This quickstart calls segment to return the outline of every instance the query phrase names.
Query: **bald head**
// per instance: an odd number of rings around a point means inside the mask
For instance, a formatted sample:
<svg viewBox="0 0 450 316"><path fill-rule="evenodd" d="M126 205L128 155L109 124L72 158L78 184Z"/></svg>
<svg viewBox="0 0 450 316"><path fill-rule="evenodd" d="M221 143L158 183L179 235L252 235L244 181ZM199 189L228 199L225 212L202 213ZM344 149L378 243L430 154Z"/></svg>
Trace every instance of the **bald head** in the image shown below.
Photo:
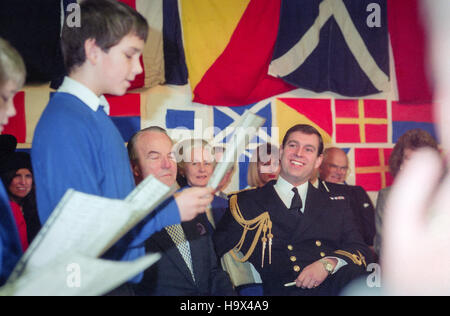
<svg viewBox="0 0 450 316"><path fill-rule="evenodd" d="M319 170L320 174L320 178L328 182L337 183L344 183L346 179L347 175L348 167L348 158L346 154L342 149L336 147L332 147L325 150L324 153L323 163L321 165Z"/></svg>
<svg viewBox="0 0 450 316"><path fill-rule="evenodd" d="M165 131L157 128L148 128L139 132L134 136L132 138L128 144L128 147L132 169L136 184L140 183L144 179L151 174L157 179L168 186L171 186L175 183L177 174L177 167L172 150L172 141Z"/></svg>

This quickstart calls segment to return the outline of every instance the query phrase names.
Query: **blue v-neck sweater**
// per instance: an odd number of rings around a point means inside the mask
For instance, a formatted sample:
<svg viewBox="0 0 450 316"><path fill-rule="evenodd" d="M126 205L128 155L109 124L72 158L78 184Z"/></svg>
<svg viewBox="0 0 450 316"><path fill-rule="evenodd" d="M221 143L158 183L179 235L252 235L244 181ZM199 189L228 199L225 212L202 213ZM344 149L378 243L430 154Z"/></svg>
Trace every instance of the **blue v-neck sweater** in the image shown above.
<svg viewBox="0 0 450 316"><path fill-rule="evenodd" d="M124 199L135 187L133 176L123 138L111 120L101 108L94 111L72 94L58 92L53 94L36 127L32 147L31 155L36 188L38 211L41 222L45 222L68 188L72 188L78 191L105 197L117 199ZM179 211L173 198L163 209L145 220L120 241L106 256L111 259L131 260L141 256L146 252L143 243L150 235L166 226L180 222Z"/></svg>

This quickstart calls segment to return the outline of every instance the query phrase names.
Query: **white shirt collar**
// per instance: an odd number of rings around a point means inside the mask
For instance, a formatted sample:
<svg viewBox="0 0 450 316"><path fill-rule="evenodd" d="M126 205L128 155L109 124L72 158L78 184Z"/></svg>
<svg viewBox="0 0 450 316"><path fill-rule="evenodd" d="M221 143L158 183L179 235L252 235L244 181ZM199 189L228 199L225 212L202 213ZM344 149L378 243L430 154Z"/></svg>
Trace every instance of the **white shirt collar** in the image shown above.
<svg viewBox="0 0 450 316"><path fill-rule="evenodd" d="M294 195L292 191L293 185L280 176L279 176L277 181L274 186L275 189L280 198L286 206L288 208L290 208L291 202ZM301 211L304 212L309 184L308 181L296 187L302 200L302 206Z"/></svg>
<svg viewBox="0 0 450 316"><path fill-rule="evenodd" d="M77 81L67 76L66 76L62 84L56 92L61 92L71 94L77 97L91 109L96 112L101 104L104 108L105 113L109 115L110 111L110 106L108 102L104 96L97 97L97 95L84 85Z"/></svg>

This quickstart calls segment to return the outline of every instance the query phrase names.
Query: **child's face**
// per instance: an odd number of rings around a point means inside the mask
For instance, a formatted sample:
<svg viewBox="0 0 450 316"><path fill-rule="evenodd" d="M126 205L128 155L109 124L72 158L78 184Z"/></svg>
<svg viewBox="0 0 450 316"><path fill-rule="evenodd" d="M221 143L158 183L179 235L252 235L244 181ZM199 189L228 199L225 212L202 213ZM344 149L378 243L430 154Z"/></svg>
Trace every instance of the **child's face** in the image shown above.
<svg viewBox="0 0 450 316"><path fill-rule="evenodd" d="M3 130L4 126L8 124L8 119L16 114L16 111L13 103L13 99L19 88L13 81L8 81L4 86L0 88L0 134Z"/></svg>
<svg viewBox="0 0 450 316"><path fill-rule="evenodd" d="M133 34L129 34L122 39L118 44L109 49L108 54L102 51L99 64L102 80L103 78L101 93L104 94L121 95L125 94L135 77L143 71L139 60L144 47L144 41Z"/></svg>

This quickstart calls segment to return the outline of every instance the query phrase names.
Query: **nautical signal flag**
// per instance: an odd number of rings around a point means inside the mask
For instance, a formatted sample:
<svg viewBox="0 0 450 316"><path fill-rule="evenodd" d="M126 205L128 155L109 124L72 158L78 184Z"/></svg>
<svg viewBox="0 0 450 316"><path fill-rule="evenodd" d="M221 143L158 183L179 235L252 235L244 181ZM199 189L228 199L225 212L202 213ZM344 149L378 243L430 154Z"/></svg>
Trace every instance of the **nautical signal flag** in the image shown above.
<svg viewBox="0 0 450 316"><path fill-rule="evenodd" d="M289 128L297 124L309 124L316 128L322 136L324 143L328 144L332 142L333 126L332 122L331 101L330 99L319 99L297 98L276 98L276 113L277 123L276 125L279 129L280 145L282 141L282 139Z"/></svg>
<svg viewBox="0 0 450 316"><path fill-rule="evenodd" d="M378 191L392 184L393 179L389 171L388 161L392 150L391 148L355 148L355 184L363 187L367 191Z"/></svg>
<svg viewBox="0 0 450 316"><path fill-rule="evenodd" d="M387 100L344 100L335 100L336 143L386 143L388 140L388 127Z"/></svg>
<svg viewBox="0 0 450 316"><path fill-rule="evenodd" d="M429 61L426 57L428 50L427 44L431 41L427 37L426 24L430 22L426 18L420 0L396 0L387 2L388 10L389 35L395 64L395 70L399 102L404 103L431 102L433 99L433 92L428 69L429 65ZM404 35L408 33L413 34L414 40Z"/></svg>
<svg viewBox="0 0 450 316"><path fill-rule="evenodd" d="M2 134L10 134L16 137L18 143L26 143L26 124L25 101L25 92L20 90L14 97L13 101L16 111L16 116L9 118L8 124L4 128Z"/></svg>
<svg viewBox="0 0 450 316"><path fill-rule="evenodd" d="M272 76L281 78L292 85L317 92L331 91L347 97L359 97L389 90L389 62L387 8L386 0L282 0L280 20L277 38L269 72Z"/></svg>
<svg viewBox="0 0 450 316"><path fill-rule="evenodd" d="M239 158L237 175L239 180L239 189L242 189L248 186L247 177L248 170L250 159L256 148L263 143L270 142L276 145L279 145L272 140L272 103L268 101L260 101L262 102L241 107L213 107L214 126L218 128L218 133L215 134L215 144L217 145L227 143L235 130L231 129L227 129L227 127L237 122L247 110L252 112L264 118L266 123L259 129L256 137L253 138L244 152Z"/></svg>
<svg viewBox="0 0 450 316"><path fill-rule="evenodd" d="M294 89L294 87L280 79L272 77L267 73L277 35L281 0L262 1L256 0L181 0L181 16L186 62L189 74L189 80L194 96L193 101L207 105L232 106L245 106Z"/></svg>
<svg viewBox="0 0 450 316"><path fill-rule="evenodd" d="M133 134L140 130L141 126L141 120L140 101L141 95L137 93L129 93L122 96L113 96L109 95L105 96L110 106L110 111L109 115L111 119L114 123L121 134L125 142L129 141L129 140Z"/></svg>
<svg viewBox="0 0 450 316"><path fill-rule="evenodd" d="M399 137L403 135L406 131L413 129L418 128L422 129L428 132L437 140L433 117L433 109L432 104L400 104L399 102L393 101L392 104L392 123L393 129L392 138L392 142L395 143L398 141Z"/></svg>

